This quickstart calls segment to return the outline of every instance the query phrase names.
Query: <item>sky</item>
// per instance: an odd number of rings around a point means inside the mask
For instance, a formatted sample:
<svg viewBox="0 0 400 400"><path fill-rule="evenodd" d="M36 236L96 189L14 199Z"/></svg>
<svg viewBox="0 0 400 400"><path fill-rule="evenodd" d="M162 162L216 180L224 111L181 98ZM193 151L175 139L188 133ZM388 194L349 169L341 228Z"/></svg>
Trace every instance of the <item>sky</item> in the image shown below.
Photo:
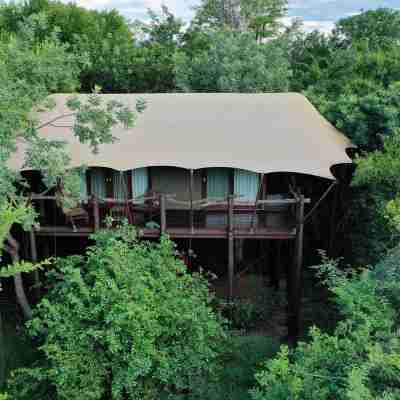
<svg viewBox="0 0 400 400"><path fill-rule="evenodd" d="M291 18L299 17L303 20L305 29L310 30L316 29L326 32L331 30L335 21L341 18L357 14L362 10L374 9L380 7L386 7L400 9L400 0L289 0L289 4L288 17L284 20L289 22ZM132 19L142 19L146 17L148 8L159 9L161 4L165 4L176 15L186 21L190 20L193 14L193 7L200 0L75 0L76 3L87 8L100 9L117 9L126 17Z"/></svg>

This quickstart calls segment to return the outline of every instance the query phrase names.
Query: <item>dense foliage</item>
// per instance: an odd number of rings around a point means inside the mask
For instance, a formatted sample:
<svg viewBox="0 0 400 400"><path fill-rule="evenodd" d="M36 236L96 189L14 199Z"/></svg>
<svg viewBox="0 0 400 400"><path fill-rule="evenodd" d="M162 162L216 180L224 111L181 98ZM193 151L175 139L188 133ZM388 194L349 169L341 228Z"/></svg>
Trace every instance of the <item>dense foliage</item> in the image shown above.
<svg viewBox="0 0 400 400"><path fill-rule="evenodd" d="M252 394L253 400L297 399L310 400L349 399L400 399L400 339L397 334L399 326L398 306L400 299L400 282L381 278L393 276L393 268L389 271L381 271L379 279L376 274L368 270L343 273L338 267L336 262L326 260L319 273L325 278L344 319L339 323L333 335L327 334L314 327L310 333L310 340L306 343L300 343L296 349L291 351L286 346L282 347L278 357L265 363L263 368L256 375L258 383ZM394 269L398 275L399 267L398 259Z"/></svg>
<svg viewBox="0 0 400 400"><path fill-rule="evenodd" d="M239 31L249 30L253 32L257 40L259 41L275 35L281 26L280 19L285 15L287 8L287 0L202 0L196 8L196 14L194 23L200 25L205 25L219 28L223 27Z"/></svg>
<svg viewBox="0 0 400 400"><path fill-rule="evenodd" d="M96 94L101 90L107 92L253 92L290 91L303 92L323 115L358 146L351 212L352 262L357 265L376 265L373 271L360 270L346 274L328 260L322 270L343 318L332 335L313 328L309 342L300 344L295 351L283 348L278 358L266 363L257 375L258 384L252 393L254 400L277 399L399 399L399 340L398 336L400 296L398 267L400 218L400 11L381 8L337 21L333 34L305 33L297 25L284 29L280 23L288 2L284 0L201 0L191 25L187 27L164 6L159 13L151 11L146 21L128 21L116 11L95 11L53 0L28 0L24 2L0 4L0 221L0 251L10 252L14 263L0 270L0 277L15 275L15 285L21 287L21 274L48 264L33 264L19 261L18 245L10 233L15 224L30 229L35 223L35 213L21 193L29 190L17 171L10 169L7 162L14 152L17 141L23 139L30 144L25 166L40 169L46 188L61 184L73 198L80 174L68 168L69 157L62 145L38 137L37 113L54 106L47 96L53 92L95 92L84 101L71 97L69 108L85 122L74 126L74 135L97 151L101 151L101 144L113 142L111 130L116 123L134 126L136 112L143 111L143 105L104 104ZM100 233L85 256L57 260L56 271L49 274L49 293L36 310L29 331L40 346L43 357L34 367L19 372L15 377L10 398L97 399L113 396L117 399L180 397L205 398L204 379L214 372L220 339L224 336L220 323L211 310L207 286L201 278L188 275L181 263L175 260L170 242L164 238L159 245L139 242L128 232ZM237 326L253 320L258 311L249 306L241 304L229 313ZM220 369L212 381L225 378ZM223 398L224 392L218 387L218 398ZM209 385L210 393L217 388Z"/></svg>
<svg viewBox="0 0 400 400"><path fill-rule="evenodd" d="M196 92L266 92L287 91L289 87L290 66L281 41L276 40L263 44L258 44L255 40L254 35L249 33L238 33L231 31L210 31L208 35L209 46L204 50L193 55L178 54L176 58L176 65L175 69L177 87L185 91Z"/></svg>
<svg viewBox="0 0 400 400"><path fill-rule="evenodd" d="M221 323L211 309L208 285L200 276L189 275L183 263L175 258L173 244L164 237L159 244L139 241L129 227L124 227L117 231L105 231L95 235L96 244L88 249L85 256L74 256L58 261L56 270L49 275L53 285L48 294L37 307L34 318L29 324L30 334L39 341L44 360L38 367L18 372L12 392L12 399L42 399L47 392L46 399L153 399L187 393L194 389L214 368L220 342L224 335Z"/></svg>
<svg viewBox="0 0 400 400"><path fill-rule="evenodd" d="M0 44L0 75L2 82L0 89L0 229L0 259L4 250L9 254L14 264L15 278L15 285L18 302L28 319L32 313L24 291L21 272L27 272L28 264L20 264L19 244L11 234L12 226L19 225L28 231L35 224L36 214L25 194L31 190L18 172L11 168L9 162L16 147L17 141L25 140L27 144L25 167L40 170L47 190L61 185L67 198L78 198L74 188L79 187L79 173L68 168L70 157L65 150L65 143L39 137L39 128L50 125L48 121L38 122L40 112L52 109L55 103L47 95L56 92L74 92L79 86L78 78L81 68L86 62L86 57L69 51L70 44L63 44L58 37L57 30L54 26L44 38L40 38L40 33L48 28L48 17L44 12L30 15L17 23L18 32L2 32ZM111 143L114 139L110 129L117 124L124 124L127 128L133 126L135 114L132 108L139 112L143 111L144 105L141 101L132 106L115 102L103 102L96 92L83 101L72 96L68 103L71 113L78 117L73 127L74 134L83 143L87 143L95 152L102 143ZM35 265L30 265L29 269L36 269Z"/></svg>
<svg viewBox="0 0 400 400"><path fill-rule="evenodd" d="M400 75L400 43L398 39L400 34L399 11L387 9L378 9L338 21L336 31L328 37L315 32L307 35L297 35L293 41L290 56L293 73L291 83L294 90L303 90L320 112L358 146L358 151L361 158L355 175L351 213L351 238L353 246L353 262L364 264L375 264L394 243L393 238L396 234L386 218L382 218L382 205L392 200L396 190L396 180L392 172L379 163L369 162L370 157L375 158L373 151L383 151L382 160L387 152L384 148L385 139L394 136L400 127L400 99L399 95ZM374 169L380 170L379 174Z"/></svg>

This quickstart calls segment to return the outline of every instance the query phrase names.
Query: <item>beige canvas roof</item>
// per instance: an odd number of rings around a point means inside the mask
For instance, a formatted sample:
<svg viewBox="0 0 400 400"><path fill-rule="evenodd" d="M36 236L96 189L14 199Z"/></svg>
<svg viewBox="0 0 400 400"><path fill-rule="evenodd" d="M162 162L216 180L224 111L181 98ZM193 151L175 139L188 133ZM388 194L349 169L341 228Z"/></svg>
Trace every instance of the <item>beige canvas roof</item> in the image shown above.
<svg viewBox="0 0 400 400"><path fill-rule="evenodd" d="M121 170L152 166L170 166L192 169L211 167L228 167L244 169L262 173L281 172L293 172L333 178L330 169L332 165L351 162L345 150L352 145L349 140L322 117L303 95L291 93L273 94L238 94L222 93L180 94L124 94L102 95L107 100L115 99L134 106L137 96L147 101L147 109L139 117L134 129L125 129L121 126L115 127L112 134L120 139L114 144L100 146L99 155L92 154L88 146L80 144L74 136L70 127L73 123L73 117L67 117L57 121L57 127L49 126L40 130L43 137L67 141L73 167L82 165L106 167ZM58 106L50 112L40 113L39 118L42 123L68 111L66 104L69 95L60 94L53 96ZM25 143L20 143L17 152L10 161L14 168L23 168Z"/></svg>

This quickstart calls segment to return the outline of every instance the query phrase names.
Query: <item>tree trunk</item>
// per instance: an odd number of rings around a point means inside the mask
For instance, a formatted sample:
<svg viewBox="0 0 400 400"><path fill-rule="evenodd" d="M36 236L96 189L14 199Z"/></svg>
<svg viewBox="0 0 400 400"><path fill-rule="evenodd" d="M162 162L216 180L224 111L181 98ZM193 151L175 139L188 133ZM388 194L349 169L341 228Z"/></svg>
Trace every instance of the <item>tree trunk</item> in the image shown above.
<svg viewBox="0 0 400 400"><path fill-rule="evenodd" d="M22 277L22 273L16 273L13 278L14 280L15 291L18 304L19 304L23 312L25 319L32 319L32 310L30 306L24 289ZM10 245L6 247L12 259L12 261L16 263L20 261L19 254L19 245L17 241L9 234L7 238L8 244Z"/></svg>

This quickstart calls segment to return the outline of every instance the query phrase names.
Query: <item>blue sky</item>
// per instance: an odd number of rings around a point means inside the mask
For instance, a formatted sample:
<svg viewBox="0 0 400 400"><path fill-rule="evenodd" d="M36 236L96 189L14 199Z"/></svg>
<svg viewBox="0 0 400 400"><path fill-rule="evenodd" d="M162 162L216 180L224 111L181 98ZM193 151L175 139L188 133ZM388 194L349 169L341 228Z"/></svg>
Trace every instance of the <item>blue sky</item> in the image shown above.
<svg viewBox="0 0 400 400"><path fill-rule="evenodd" d="M295 17L302 17L306 30L318 29L325 31L330 30L337 19L355 14L362 10L374 9L380 7L387 7L400 9L400 0L289 0L289 6L288 19ZM77 4L90 8L105 9L116 8L125 16L132 19L137 18L145 18L147 8L158 9L163 2L177 15L188 22L193 14L192 7L200 0L75 0Z"/></svg>

